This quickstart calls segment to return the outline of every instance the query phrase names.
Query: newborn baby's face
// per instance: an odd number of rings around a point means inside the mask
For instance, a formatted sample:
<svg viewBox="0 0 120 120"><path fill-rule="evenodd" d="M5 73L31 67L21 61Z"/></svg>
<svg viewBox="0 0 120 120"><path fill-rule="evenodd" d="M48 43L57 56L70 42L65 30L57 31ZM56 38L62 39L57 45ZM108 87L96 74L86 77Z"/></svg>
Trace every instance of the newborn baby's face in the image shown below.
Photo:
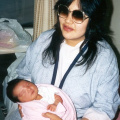
<svg viewBox="0 0 120 120"><path fill-rule="evenodd" d="M38 94L38 90L37 86L32 83L28 81L24 81L24 80L20 82L19 82L16 86L13 91L13 95L17 97L18 98L20 102L26 102L31 101L36 99Z"/></svg>

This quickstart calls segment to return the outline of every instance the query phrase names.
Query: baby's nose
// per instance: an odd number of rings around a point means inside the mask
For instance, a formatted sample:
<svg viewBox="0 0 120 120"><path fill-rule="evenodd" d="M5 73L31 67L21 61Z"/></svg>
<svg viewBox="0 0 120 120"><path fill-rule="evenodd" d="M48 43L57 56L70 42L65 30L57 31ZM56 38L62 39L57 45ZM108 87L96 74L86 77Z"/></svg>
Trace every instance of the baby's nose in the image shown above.
<svg viewBox="0 0 120 120"><path fill-rule="evenodd" d="M31 89L30 86L26 86L28 87L25 89L30 90Z"/></svg>

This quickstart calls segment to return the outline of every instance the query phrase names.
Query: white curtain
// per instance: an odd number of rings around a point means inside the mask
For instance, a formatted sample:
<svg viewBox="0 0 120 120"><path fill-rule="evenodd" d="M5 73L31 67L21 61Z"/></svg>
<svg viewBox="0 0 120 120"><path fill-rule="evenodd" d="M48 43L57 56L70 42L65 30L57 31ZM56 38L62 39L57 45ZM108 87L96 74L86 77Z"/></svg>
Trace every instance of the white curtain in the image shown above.
<svg viewBox="0 0 120 120"><path fill-rule="evenodd" d="M54 12L54 5L57 0L33 0L35 1L34 6L34 25L33 36L33 40L35 40L40 34L40 33L49 29L53 28L54 25L56 21L56 18Z"/></svg>

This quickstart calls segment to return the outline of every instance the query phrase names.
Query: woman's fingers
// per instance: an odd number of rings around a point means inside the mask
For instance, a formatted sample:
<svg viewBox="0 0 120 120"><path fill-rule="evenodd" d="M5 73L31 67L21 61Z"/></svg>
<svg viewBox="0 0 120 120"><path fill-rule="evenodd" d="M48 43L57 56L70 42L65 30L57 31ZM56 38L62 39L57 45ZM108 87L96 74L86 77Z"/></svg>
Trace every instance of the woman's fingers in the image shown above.
<svg viewBox="0 0 120 120"><path fill-rule="evenodd" d="M47 112L45 113L43 113L42 116L46 118L50 118L50 120L62 120L60 117L54 114Z"/></svg>
<svg viewBox="0 0 120 120"><path fill-rule="evenodd" d="M22 109L21 111L22 108L19 104L18 107L21 118L23 117Z"/></svg>

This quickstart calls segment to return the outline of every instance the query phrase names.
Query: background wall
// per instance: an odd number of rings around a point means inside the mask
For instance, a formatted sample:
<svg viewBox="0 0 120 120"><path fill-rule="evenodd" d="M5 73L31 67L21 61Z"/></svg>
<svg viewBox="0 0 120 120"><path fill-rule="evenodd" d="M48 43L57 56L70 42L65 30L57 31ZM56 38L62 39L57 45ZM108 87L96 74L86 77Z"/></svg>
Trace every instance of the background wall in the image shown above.
<svg viewBox="0 0 120 120"><path fill-rule="evenodd" d="M117 56L119 65L119 70L120 68L120 0L111 0L111 1L113 5L109 7L113 9L112 15L111 16L111 20L110 27L113 32L113 42L115 46L114 49Z"/></svg>
<svg viewBox="0 0 120 120"><path fill-rule="evenodd" d="M17 19L18 22L24 27L33 27L33 17L34 13L33 15L34 11L34 0L0 0L0 18L4 18Z"/></svg>

